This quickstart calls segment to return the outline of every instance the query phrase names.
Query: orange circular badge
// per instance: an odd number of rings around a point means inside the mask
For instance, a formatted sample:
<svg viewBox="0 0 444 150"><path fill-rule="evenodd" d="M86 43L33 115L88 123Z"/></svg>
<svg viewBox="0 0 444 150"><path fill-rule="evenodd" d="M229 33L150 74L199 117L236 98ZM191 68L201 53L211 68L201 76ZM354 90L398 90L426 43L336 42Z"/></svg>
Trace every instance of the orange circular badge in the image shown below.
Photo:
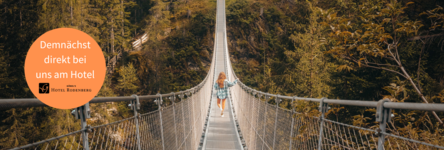
<svg viewBox="0 0 444 150"><path fill-rule="evenodd" d="M87 34L79 30L71 28L58 28L45 33L36 40L32 45L26 57L25 64L25 72L26 80L31 91L39 100L49 106L61 109L69 109L78 107L85 104L95 97L99 91L104 81L106 70L105 59L101 49L95 40Z"/></svg>

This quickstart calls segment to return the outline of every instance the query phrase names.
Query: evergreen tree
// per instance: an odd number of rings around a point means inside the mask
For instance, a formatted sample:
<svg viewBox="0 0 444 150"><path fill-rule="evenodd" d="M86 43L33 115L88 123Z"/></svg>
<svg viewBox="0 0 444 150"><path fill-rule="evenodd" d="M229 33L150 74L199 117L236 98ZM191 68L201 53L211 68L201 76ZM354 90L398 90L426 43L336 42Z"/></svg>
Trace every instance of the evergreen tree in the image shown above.
<svg viewBox="0 0 444 150"><path fill-rule="evenodd" d="M108 75L106 75L105 78L104 82L100 90L97 95L97 96L102 97L111 97L116 96L116 95L112 89L111 86L111 81Z"/></svg>
<svg viewBox="0 0 444 150"><path fill-rule="evenodd" d="M7 113L8 117L2 120L2 122L3 126L0 127L0 131L1 135L9 135L7 136L0 137L0 147L8 148L23 145L28 143L28 138L26 137L25 136L28 129L27 126L25 126L27 119L23 119L23 115L18 111L14 108L11 109L6 111L5 113Z"/></svg>
<svg viewBox="0 0 444 150"><path fill-rule="evenodd" d="M136 75L136 71L132 63L129 63L127 67L122 66L119 71L120 76L118 79L119 84L116 87L116 89L118 89L122 91L123 95L127 96L135 93L138 87L138 79Z"/></svg>
<svg viewBox="0 0 444 150"><path fill-rule="evenodd" d="M307 1L308 8L311 12L309 15L309 21L308 26L305 30L304 33L300 33L291 35L290 39L292 39L295 45L296 51L286 51L287 55L290 59L300 60L295 64L296 68L286 68L286 72L290 78L285 79L291 82L291 79L297 81L296 86L293 86L292 90L298 94L295 94L300 96L315 97L322 97L327 94L329 89L328 85L330 73L332 69L333 64L327 60L323 54L323 52L325 49L322 42L324 28L318 23L320 13L315 6L311 3Z"/></svg>

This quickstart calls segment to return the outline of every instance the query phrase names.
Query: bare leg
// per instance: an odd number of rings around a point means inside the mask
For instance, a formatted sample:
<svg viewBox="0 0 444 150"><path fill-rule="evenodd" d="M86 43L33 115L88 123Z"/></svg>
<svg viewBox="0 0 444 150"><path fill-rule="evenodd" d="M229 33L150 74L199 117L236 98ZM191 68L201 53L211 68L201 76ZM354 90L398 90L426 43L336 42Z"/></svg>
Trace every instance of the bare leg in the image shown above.
<svg viewBox="0 0 444 150"><path fill-rule="evenodd" d="M223 111L224 111L226 99L223 99L222 102L221 112L221 116L224 117Z"/></svg>
<svg viewBox="0 0 444 150"><path fill-rule="evenodd" d="M226 99L223 99L222 102L222 110L226 109L225 108Z"/></svg>
<svg viewBox="0 0 444 150"><path fill-rule="evenodd" d="M221 101L221 99L217 98L217 106L220 108L222 108L220 103Z"/></svg>

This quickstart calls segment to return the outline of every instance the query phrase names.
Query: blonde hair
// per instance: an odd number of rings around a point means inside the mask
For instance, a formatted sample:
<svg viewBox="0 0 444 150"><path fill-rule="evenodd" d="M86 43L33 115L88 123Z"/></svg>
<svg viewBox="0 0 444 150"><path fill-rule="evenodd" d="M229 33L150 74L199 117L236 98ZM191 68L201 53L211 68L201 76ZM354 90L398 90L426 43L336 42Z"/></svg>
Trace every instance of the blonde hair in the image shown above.
<svg viewBox="0 0 444 150"><path fill-rule="evenodd" d="M219 87L222 88L224 87L224 81L226 78L226 76L224 72L221 72L219 75L218 79L217 79L216 83L218 83Z"/></svg>

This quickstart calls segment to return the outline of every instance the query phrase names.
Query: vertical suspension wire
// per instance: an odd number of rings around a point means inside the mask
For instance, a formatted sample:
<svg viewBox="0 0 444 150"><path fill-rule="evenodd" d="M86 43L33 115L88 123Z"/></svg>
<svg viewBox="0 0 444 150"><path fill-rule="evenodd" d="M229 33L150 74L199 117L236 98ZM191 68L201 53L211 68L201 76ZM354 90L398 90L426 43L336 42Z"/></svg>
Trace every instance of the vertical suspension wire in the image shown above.
<svg viewBox="0 0 444 150"><path fill-rule="evenodd" d="M253 114L252 112L254 108L254 101L251 100L251 94L252 94L250 90L247 97L248 97L249 106L253 106L246 112L249 114L248 119L249 120L248 124L248 128L250 128L250 129L247 133L247 135L249 139L249 141L245 143L248 148L252 147L253 138L250 136L254 134L253 131L254 133L254 128L252 124L252 118Z"/></svg>
<svg viewBox="0 0 444 150"><path fill-rule="evenodd" d="M147 139L152 138L152 136L150 132L148 132L151 127L152 126L148 123L149 121L149 119L147 115L143 116L142 117L142 123L141 121L142 127L142 134L143 132L142 140L143 146L142 144L142 149L147 149L152 143Z"/></svg>
<svg viewBox="0 0 444 150"><path fill-rule="evenodd" d="M192 101L189 96L190 95L192 94L190 92L189 95L187 95L187 99L186 100L187 106L186 108L188 113L185 115L187 116L187 120L186 125L188 125L188 130L186 134L186 139L187 149L192 149L192 147L191 142L188 141L192 138L190 138L191 135L190 134L192 130L191 121L192 123L192 113L191 115L192 110L190 108L190 104Z"/></svg>
<svg viewBox="0 0 444 150"><path fill-rule="evenodd" d="M349 148L351 144L349 144L348 136L347 136L346 132L345 127L341 125L343 130L342 131L341 133L343 133L343 137L347 145L345 146Z"/></svg>
<svg viewBox="0 0 444 150"><path fill-rule="evenodd" d="M176 105L175 102L176 104L175 99L175 95L174 92L172 97L171 97L173 112L173 118L174 134L175 144L174 149L178 149L177 133L176 117L175 106Z"/></svg>
<svg viewBox="0 0 444 150"><path fill-rule="evenodd" d="M244 115L243 113L245 109L244 106L244 92L243 92L241 87L239 85L235 87L238 87L239 89L240 90L236 90L236 92L238 96L235 98L237 98L236 105L236 109L235 107L236 113L237 120L239 124L241 130L245 131L246 130L243 125L244 125L245 121L244 119ZM244 139L245 142L245 137L243 137Z"/></svg>
<svg viewBox="0 0 444 150"><path fill-rule="evenodd" d="M327 139L329 142L331 146L331 147L335 148L333 147L337 146L337 145L335 141L334 135L330 126L330 122L324 122L324 126L326 130L327 135L328 135Z"/></svg>
<svg viewBox="0 0 444 150"><path fill-rule="evenodd" d="M267 114L266 116L267 112L267 98L265 98L265 100L263 104L264 104L264 110L263 114L264 116L263 121L264 119L263 123L263 127L262 142L263 142L262 145L262 150L264 150L265 145L266 141L265 136L266 128Z"/></svg>
<svg viewBox="0 0 444 150"><path fill-rule="evenodd" d="M273 133L274 131L273 141L272 148L273 150L275 149L276 137L277 124L278 120L278 116L279 102L280 100L278 95L275 99L276 101L275 115L276 113L274 127L273 131L274 129Z"/></svg>
<svg viewBox="0 0 444 150"><path fill-rule="evenodd" d="M249 112L249 113L251 117L250 118L250 125L252 126L250 126L252 130L250 130L249 135L250 140L248 145L246 145L252 149L254 149L253 142L255 141L254 138L255 133L254 130L255 132L255 127L253 123L254 121L254 111L255 107L254 98L252 101L252 98L254 95L253 96L249 94L249 100L252 104L252 106Z"/></svg>
<svg viewBox="0 0 444 150"><path fill-rule="evenodd" d="M295 99L295 97L292 97L292 99L290 103L291 117L292 119L290 127L290 135L289 146L289 150L292 150L293 134L294 130L294 123L295 121L294 110L295 112L294 107L296 106L293 106Z"/></svg>
<svg viewBox="0 0 444 150"><path fill-rule="evenodd" d="M184 106L185 100L184 102L183 98L181 98L182 100L181 105L182 105L181 109L182 107L182 117L183 131L183 138L182 143L183 143L185 144L184 148L186 149L186 141L185 143L186 139L186 127L185 123L186 125L185 118Z"/></svg>
<svg viewBox="0 0 444 150"><path fill-rule="evenodd" d="M109 138L110 140L110 134L106 134L104 137L105 142L104 149L107 149ZM109 129L107 133L113 132ZM108 129L110 127L107 126L104 128Z"/></svg>
<svg viewBox="0 0 444 150"><path fill-rule="evenodd" d="M258 111L258 117L257 124L258 128L260 128L260 130L258 130L257 136L258 138L257 146L261 145L260 146L260 149L262 150L263 148L263 141L264 143L263 139L260 134L264 131L261 130L263 130L263 126L260 126L262 125L258 122L262 121L260 119L264 120L263 119L263 113L261 113L261 109L263 110L265 109L261 106L264 106L264 103L261 102L260 97L259 95L258 100L258 104L260 105ZM258 147L257 149L259 149ZM260 115L262 116L259 116Z"/></svg>
<svg viewBox="0 0 444 150"><path fill-rule="evenodd" d="M74 143L74 142L76 138L76 136L74 134L73 141L72 139L70 150L72 150ZM36 146L35 149L36 150L38 146Z"/></svg>
<svg viewBox="0 0 444 150"><path fill-rule="evenodd" d="M79 143L77 145L77 149L80 149L80 145L82 145L80 143L82 139L82 136L80 134L79 139Z"/></svg>
<svg viewBox="0 0 444 150"><path fill-rule="evenodd" d="M195 90L192 96L192 106L191 104L193 111L193 130L190 132L192 132L191 137L192 137L192 141L191 141L193 149L197 149L196 144L196 130L198 130L198 127L196 125L196 121L200 120L199 119L199 112L198 110L200 109L196 109L196 106L195 106L197 102L196 102L198 98L198 96L197 98L198 94ZM198 90L199 89L194 89L197 90ZM197 88L199 88L198 86Z"/></svg>
<svg viewBox="0 0 444 150"><path fill-rule="evenodd" d="M313 138L315 138L312 136L316 133L313 133L314 131L315 122L313 118L312 120L311 116L309 120L312 122L309 122L308 127L308 133L307 146L309 149L313 149L315 148L314 145L316 145Z"/></svg>
<svg viewBox="0 0 444 150"><path fill-rule="evenodd" d="M242 126L241 129L243 137L244 140L242 144L245 144L245 148L250 139L247 135L251 129L252 128L248 128L249 120L248 113L250 109L248 106L249 102L247 99L248 95L248 91L245 89L240 90L242 91L238 91L243 93L243 104L242 106L244 109L242 113L243 117L243 121L244 121L242 125L239 126ZM243 131L242 129L243 127Z"/></svg>
<svg viewBox="0 0 444 150"><path fill-rule="evenodd" d="M194 149L194 143L193 145L194 141L193 139L194 135L194 132L193 132L195 128L195 123L194 125L195 119L195 114L194 103L195 93L192 92L190 95L191 95L189 102L191 106L188 107L192 107L191 108L189 112L190 116L190 130L189 137L188 137L190 140L190 148L193 149Z"/></svg>
<svg viewBox="0 0 444 150"><path fill-rule="evenodd" d="M352 135L350 131L350 129L351 128L347 127L348 134L350 138L350 142L352 146L352 149L355 149L353 140Z"/></svg>
<svg viewBox="0 0 444 150"><path fill-rule="evenodd" d="M333 140L334 138L335 147L336 145L339 149L341 147L339 139L334 130L334 124L333 123L329 123L330 127L329 125L330 129L330 130Z"/></svg>
<svg viewBox="0 0 444 150"><path fill-rule="evenodd" d="M360 149L361 149L359 145L359 140L356 134L355 129L352 129L354 137L355 137L356 144L359 150Z"/></svg>
<svg viewBox="0 0 444 150"><path fill-rule="evenodd" d="M249 110L251 108L246 105L250 102L247 100L248 94L246 90L247 89L243 89L243 90L239 92L241 92L243 93L243 97L242 99L243 105L242 107L244 108L242 112L242 116L243 120L242 127L245 129L243 130L242 131L241 129L244 140L242 144L246 144L244 145L246 146L250 139L247 135L246 133L247 133L252 129L247 127L249 122L248 117L248 113L247 113Z"/></svg>
<svg viewBox="0 0 444 150"><path fill-rule="evenodd" d="M129 120L129 131L130 129L129 133L130 131L129 135L130 133L130 139L129 137L130 143L129 141L130 145L129 144L130 148L130 149L134 149L135 150L135 146L133 145L136 145L135 139L136 141L134 126L135 126L134 121L135 120L131 120L130 122ZM106 128L105 131L107 130ZM105 133L107 133L106 131ZM102 146L101 149L102 150Z"/></svg>

